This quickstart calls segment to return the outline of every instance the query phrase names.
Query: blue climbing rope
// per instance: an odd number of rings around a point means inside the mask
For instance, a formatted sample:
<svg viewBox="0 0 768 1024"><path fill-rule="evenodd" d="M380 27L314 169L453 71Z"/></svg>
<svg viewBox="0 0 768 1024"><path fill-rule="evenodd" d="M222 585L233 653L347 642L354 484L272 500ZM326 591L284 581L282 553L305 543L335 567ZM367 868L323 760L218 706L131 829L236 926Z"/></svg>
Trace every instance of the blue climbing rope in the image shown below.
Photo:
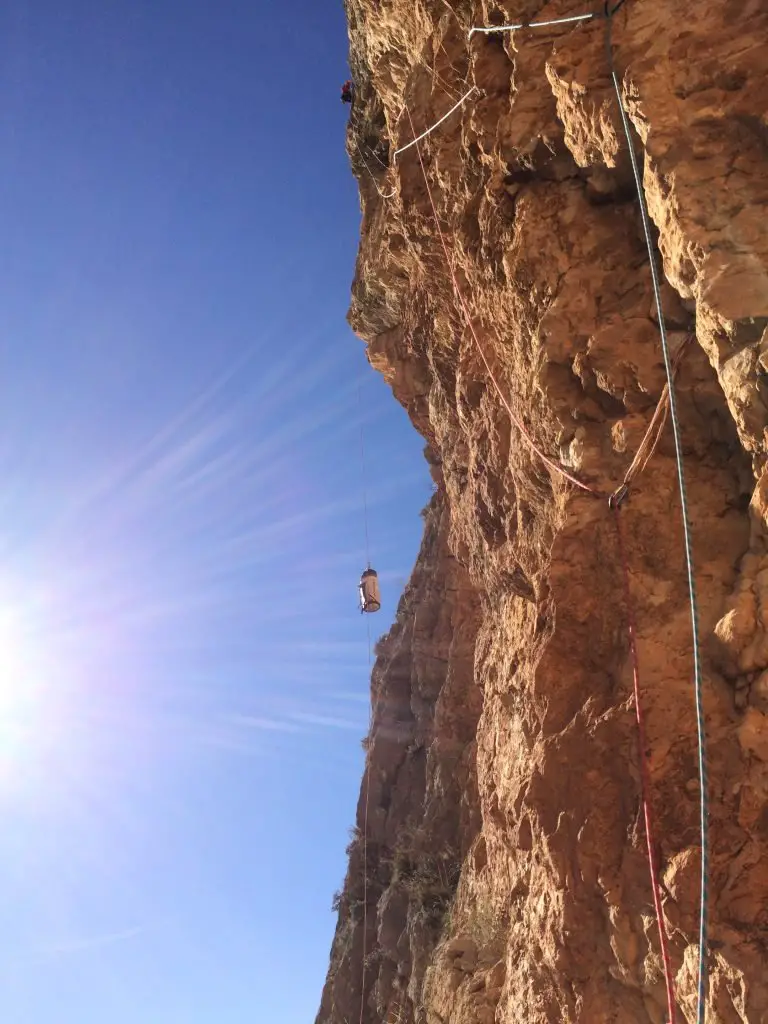
<svg viewBox="0 0 768 1024"><path fill-rule="evenodd" d="M708 907L709 897L708 876L709 872L708 797L706 750L706 733L703 702L703 690L697 603L690 520L688 506L681 438L674 382L674 375L661 299L660 277L638 162L633 145L629 120L624 107L621 90L613 59L612 34L612 20L622 1L611 9L606 2L606 45L610 70L628 146L641 214L643 229L649 257L654 296L657 308L662 349L668 385L670 415L673 431L683 526L693 646L695 698L698 740L698 759L700 790L701 878L697 1024L705 1024L706 1012L707 980Z"/></svg>

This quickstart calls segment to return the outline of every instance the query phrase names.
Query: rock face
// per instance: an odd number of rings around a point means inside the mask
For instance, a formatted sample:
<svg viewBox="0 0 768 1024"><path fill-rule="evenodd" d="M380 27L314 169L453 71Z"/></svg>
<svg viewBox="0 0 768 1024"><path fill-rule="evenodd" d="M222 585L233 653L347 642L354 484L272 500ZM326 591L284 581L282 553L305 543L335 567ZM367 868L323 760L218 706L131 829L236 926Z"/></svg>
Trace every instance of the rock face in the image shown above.
<svg viewBox="0 0 768 1024"><path fill-rule="evenodd" d="M414 575L374 667L372 728L349 866L318 1024L605 1024L666 1021L666 997L645 845L627 613L615 518L605 499L622 481L661 397L665 377L641 221L606 50L606 20L467 38L470 26L557 18L590 10L583 5L435 0L346 0L356 92L347 145L360 188L363 218L350 321L424 438L437 487ZM708 1022L768 1022L768 155L764 47L768 10L762 0L708 4L626 0L612 20L613 54L663 266L663 301L671 348L683 350L676 388L691 516L702 642L711 842ZM644 473L634 481L620 514L636 624L656 848L679 1020L695 1021L700 869L698 772L691 631L674 451L669 425ZM423 143L393 158L394 150L437 121L473 84L478 91ZM544 463L520 431L521 424L543 454L600 495L582 491Z"/></svg>
<svg viewBox="0 0 768 1024"><path fill-rule="evenodd" d="M339 898L339 922L319 1021L359 1020L363 984L365 1021L396 1015L409 999L416 1001L465 859L480 828L476 737L483 696L474 682L473 664L481 601L465 570L448 550L449 518L444 496L438 493L425 511L425 533L416 567L399 605L395 625L378 643L372 679L372 723L367 745L367 763L352 837L348 875Z"/></svg>

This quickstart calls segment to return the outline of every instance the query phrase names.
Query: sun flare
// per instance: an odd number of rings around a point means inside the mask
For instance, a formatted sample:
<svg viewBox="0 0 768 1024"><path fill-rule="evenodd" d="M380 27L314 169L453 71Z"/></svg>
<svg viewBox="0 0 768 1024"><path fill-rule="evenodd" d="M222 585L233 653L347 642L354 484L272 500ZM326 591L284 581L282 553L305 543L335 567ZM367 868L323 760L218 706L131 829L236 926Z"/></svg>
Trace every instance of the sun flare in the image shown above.
<svg viewBox="0 0 768 1024"><path fill-rule="evenodd" d="M9 607L0 606L0 714L4 717L10 714L23 703L31 681L32 657L37 653L32 650L31 639L24 627L21 617Z"/></svg>

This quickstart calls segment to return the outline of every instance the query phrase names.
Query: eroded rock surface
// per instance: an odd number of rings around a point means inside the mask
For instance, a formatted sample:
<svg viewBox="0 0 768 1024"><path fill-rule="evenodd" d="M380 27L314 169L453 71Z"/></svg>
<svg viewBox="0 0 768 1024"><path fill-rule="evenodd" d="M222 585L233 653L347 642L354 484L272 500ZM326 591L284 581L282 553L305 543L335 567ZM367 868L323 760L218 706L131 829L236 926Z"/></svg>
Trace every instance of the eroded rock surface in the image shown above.
<svg viewBox="0 0 768 1024"><path fill-rule="evenodd" d="M478 342L513 411L544 452L604 496L620 484L660 398L665 379L647 256L605 45L606 20L466 39L471 25L554 18L591 9L564 3L464 3L459 0L346 0L357 96L348 134L349 154L360 184L363 217L350 320L426 441L437 489L417 566L374 670L367 823L364 781L329 978L317 1024L370 1024L598 1024L665 1021L665 994L643 833L627 619L614 521L606 502L576 488L544 466L513 424L481 356ZM692 522L703 648L710 789L711 869L709 1022L768 1022L768 418L768 123L764 51L768 11L762 0L704 5L627 0L613 20L613 50L663 264L665 309L672 348L693 332L676 385ZM663 899L680 1019L695 1020L699 869L697 756L690 624L673 444L669 429L621 511L636 618ZM436 121L472 84L479 91L437 132L393 161L393 150ZM469 329L437 231L430 190L457 283L477 337ZM368 890L363 894L362 831L367 835Z"/></svg>

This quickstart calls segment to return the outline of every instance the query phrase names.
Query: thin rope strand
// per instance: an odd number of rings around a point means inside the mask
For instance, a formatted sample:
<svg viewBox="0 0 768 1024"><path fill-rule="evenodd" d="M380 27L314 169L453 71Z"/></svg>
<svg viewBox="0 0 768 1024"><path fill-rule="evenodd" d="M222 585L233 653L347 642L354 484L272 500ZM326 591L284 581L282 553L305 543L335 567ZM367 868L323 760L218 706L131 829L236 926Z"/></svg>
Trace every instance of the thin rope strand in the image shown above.
<svg viewBox="0 0 768 1024"><path fill-rule="evenodd" d="M676 1009L674 989L673 972L668 949L668 939L662 906L656 857L656 847L651 796L651 787L646 750L646 738L641 695L639 661L636 624L632 599L628 565L621 523L621 513L618 505L614 504L612 508L614 512L619 554L621 565L632 666L635 710L637 726L640 779L650 878L664 970L670 1024L676 1024Z"/></svg>
<svg viewBox="0 0 768 1024"><path fill-rule="evenodd" d="M421 154L420 149L417 145L417 153L437 230L453 285L455 295L463 312L466 323L492 382L504 407L529 446L547 466L581 489L596 496L598 492L568 472L539 449L524 424L514 412L503 391L491 367L475 330L471 315L462 295L442 230ZM407 105L406 111L413 130L413 122Z"/></svg>
<svg viewBox="0 0 768 1024"><path fill-rule="evenodd" d="M453 107L434 124L420 135L404 146L394 151L394 158L417 144L432 133L443 123L457 110L461 107L472 94L477 91L477 87L473 85ZM409 118L412 129L415 133L415 128L409 112Z"/></svg>
<svg viewBox="0 0 768 1024"><path fill-rule="evenodd" d="M359 1024L363 1024L365 1004L365 986L367 966L367 919L368 875L368 850L367 846L368 830L368 817L370 786L370 772L371 742L373 722L372 662L371 645L370 618L366 616L368 656L368 668L370 684L368 738L366 749L365 787L363 825L363 876L364 886L363 919L362 968L361 999Z"/></svg>
<svg viewBox="0 0 768 1024"><path fill-rule="evenodd" d="M448 67L450 67L456 77L460 78L461 74L452 61L448 52L445 47L445 46L441 39L438 43L438 46L445 56L448 63ZM462 78L462 84L466 85L472 68L468 66L467 74ZM438 56L435 53L435 62Z"/></svg>
<svg viewBox="0 0 768 1024"><path fill-rule="evenodd" d="M383 170L388 170L388 165L376 154L375 150L371 149L370 147L366 146L370 154L376 161ZM357 143L359 152L361 152L361 156L363 155L361 149L360 145L361 144Z"/></svg>
<svg viewBox="0 0 768 1024"><path fill-rule="evenodd" d="M416 61L423 66L432 78L432 85L433 89L438 85L446 94L451 100L456 101L460 94L440 73L437 69L436 64L436 55L435 62L431 67L422 56L416 54Z"/></svg>
<svg viewBox="0 0 768 1024"><path fill-rule="evenodd" d="M380 188L371 169L366 160L358 143L358 152L365 166L377 192L382 199L388 200L394 197L396 193L396 189L393 187L389 193L384 193Z"/></svg>
<svg viewBox="0 0 768 1024"><path fill-rule="evenodd" d="M701 874L697 1024L705 1024L707 985L707 928L709 850L708 835L708 791L706 753L706 729L703 704L703 687L694 565L681 436L674 382L674 370L670 353L662 304L660 281L649 217L645 200L640 171L634 150L631 131L613 59L611 30L612 17L607 18L606 42L610 70L629 151L650 265L654 296L657 308L661 342L669 393L669 408L673 431L683 527L693 649L695 702L696 708L700 794Z"/></svg>
<svg viewBox="0 0 768 1024"><path fill-rule="evenodd" d="M492 34L502 32L506 32L529 28L537 28L570 23L592 20L603 15L591 13L590 14L580 15L550 20L526 23L524 22L500 26L474 27L469 31L468 36L470 38L475 34Z"/></svg>
<svg viewBox="0 0 768 1024"><path fill-rule="evenodd" d="M360 384L358 383L357 391L358 397L359 423L362 487L363 492L364 514L365 546L367 568L370 568L370 554L367 493L367 480L365 450L363 423L363 410Z"/></svg>

